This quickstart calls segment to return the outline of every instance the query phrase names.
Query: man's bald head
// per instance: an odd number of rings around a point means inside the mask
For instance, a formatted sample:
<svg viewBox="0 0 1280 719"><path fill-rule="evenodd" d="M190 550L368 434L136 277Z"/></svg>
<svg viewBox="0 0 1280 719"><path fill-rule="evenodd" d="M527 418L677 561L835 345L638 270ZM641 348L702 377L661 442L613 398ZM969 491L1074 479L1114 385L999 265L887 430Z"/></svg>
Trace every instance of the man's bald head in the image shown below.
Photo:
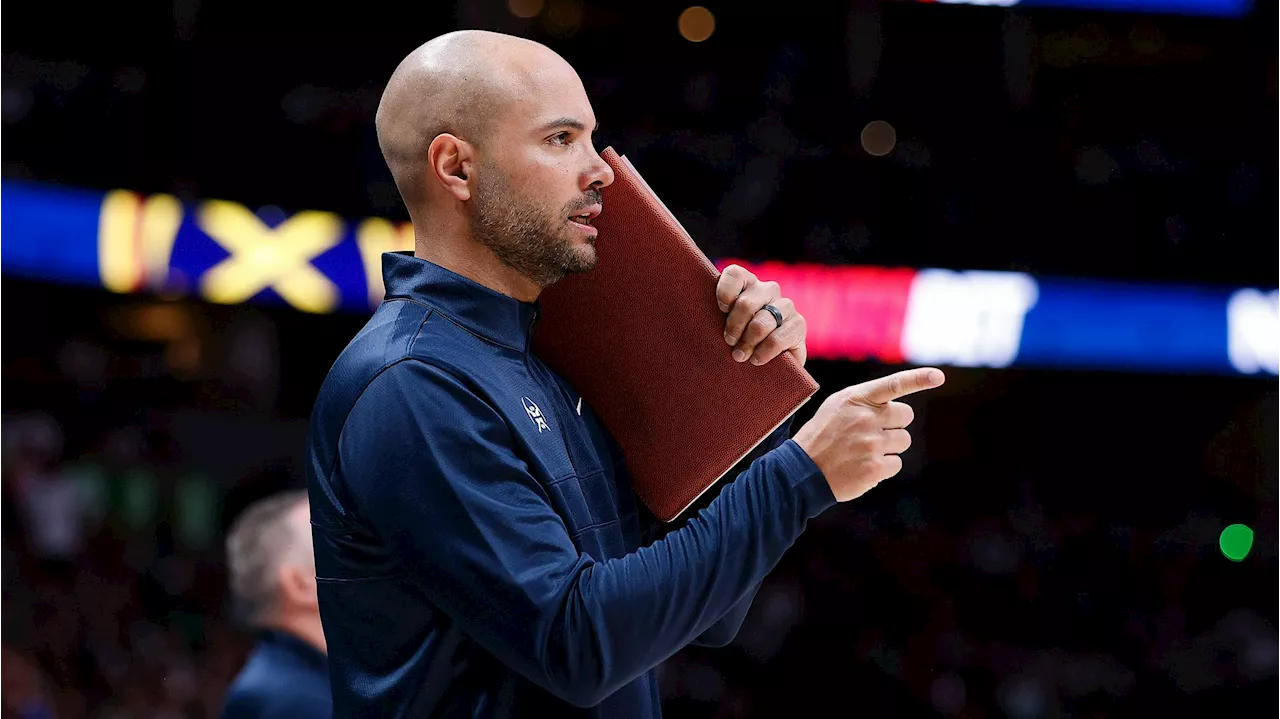
<svg viewBox="0 0 1280 719"><path fill-rule="evenodd" d="M426 197L425 185L428 175L428 150L433 139L446 132L480 148L508 106L533 90L532 76L552 62L568 67L562 58L544 45L525 39L486 31L467 30L444 34L418 47L402 61L392 75L381 98L376 117L377 138L385 160L411 215Z"/></svg>

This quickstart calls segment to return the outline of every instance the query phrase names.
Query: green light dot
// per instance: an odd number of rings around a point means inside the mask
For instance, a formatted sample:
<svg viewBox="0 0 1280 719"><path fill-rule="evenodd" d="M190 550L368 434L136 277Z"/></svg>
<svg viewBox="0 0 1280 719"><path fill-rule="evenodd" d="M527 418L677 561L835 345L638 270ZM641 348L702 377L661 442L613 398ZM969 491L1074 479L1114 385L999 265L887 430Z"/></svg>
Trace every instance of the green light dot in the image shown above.
<svg viewBox="0 0 1280 719"><path fill-rule="evenodd" d="M1221 533L1219 541L1220 548L1224 556L1233 561L1240 562L1247 556L1251 549L1254 536L1253 530L1244 524L1232 524L1224 529Z"/></svg>

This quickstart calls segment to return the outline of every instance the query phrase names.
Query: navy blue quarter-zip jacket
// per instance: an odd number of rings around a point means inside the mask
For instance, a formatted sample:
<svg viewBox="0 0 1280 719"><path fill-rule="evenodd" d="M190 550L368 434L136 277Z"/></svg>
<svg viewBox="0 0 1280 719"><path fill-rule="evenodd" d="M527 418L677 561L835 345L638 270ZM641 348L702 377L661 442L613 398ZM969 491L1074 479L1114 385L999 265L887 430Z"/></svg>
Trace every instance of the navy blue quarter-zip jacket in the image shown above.
<svg viewBox="0 0 1280 719"><path fill-rule="evenodd" d="M435 717L578 716L617 719L661 716L654 668L688 643L726 645L736 633L760 583L813 517L835 503L823 474L782 428L757 450L751 465L683 525L655 540L651 518L634 499L620 450L573 388L528 351L539 305L515 300L405 252L383 256L386 299L335 362L318 395L311 419L307 468L321 612L328 647L335 717Z"/></svg>

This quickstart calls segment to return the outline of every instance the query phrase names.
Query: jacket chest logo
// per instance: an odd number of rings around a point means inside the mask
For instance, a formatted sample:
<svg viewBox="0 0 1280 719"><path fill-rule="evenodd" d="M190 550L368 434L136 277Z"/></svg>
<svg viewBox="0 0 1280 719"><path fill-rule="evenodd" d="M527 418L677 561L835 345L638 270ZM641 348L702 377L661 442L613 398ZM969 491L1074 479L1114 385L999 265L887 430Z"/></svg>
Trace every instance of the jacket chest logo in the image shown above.
<svg viewBox="0 0 1280 719"><path fill-rule="evenodd" d="M537 405L529 397L523 397L522 400L523 407L530 418L537 426L539 433L551 430L546 421L545 417Z"/></svg>

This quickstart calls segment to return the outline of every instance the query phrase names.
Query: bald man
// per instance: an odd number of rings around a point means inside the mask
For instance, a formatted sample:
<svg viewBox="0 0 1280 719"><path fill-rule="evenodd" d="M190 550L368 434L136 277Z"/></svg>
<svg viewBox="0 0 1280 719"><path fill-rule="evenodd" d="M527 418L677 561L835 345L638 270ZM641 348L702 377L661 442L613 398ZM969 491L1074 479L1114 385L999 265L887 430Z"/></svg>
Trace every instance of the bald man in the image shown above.
<svg viewBox="0 0 1280 719"><path fill-rule="evenodd" d="M415 251L384 255L385 300L333 365L314 406L308 443L308 473L321 614L328 647L336 717L660 717L655 667L687 644L725 645L736 633L760 582L813 517L836 502L853 499L900 470L912 409L895 398L942 383L938 370L914 370L834 393L794 436L779 430L710 504L678 527L660 531L635 500L619 448L573 388L529 352L541 290L569 273L590 271L596 260L594 219L613 176L592 145L596 119L578 76L562 58L535 42L484 32L458 32L432 40L405 57L388 82L375 120L381 148L414 224ZM716 285L717 300L726 314L724 350L742 362L765 363L787 351L804 361L805 323L775 285L730 267ZM655 312L642 298L618 296L641 313Z"/></svg>

